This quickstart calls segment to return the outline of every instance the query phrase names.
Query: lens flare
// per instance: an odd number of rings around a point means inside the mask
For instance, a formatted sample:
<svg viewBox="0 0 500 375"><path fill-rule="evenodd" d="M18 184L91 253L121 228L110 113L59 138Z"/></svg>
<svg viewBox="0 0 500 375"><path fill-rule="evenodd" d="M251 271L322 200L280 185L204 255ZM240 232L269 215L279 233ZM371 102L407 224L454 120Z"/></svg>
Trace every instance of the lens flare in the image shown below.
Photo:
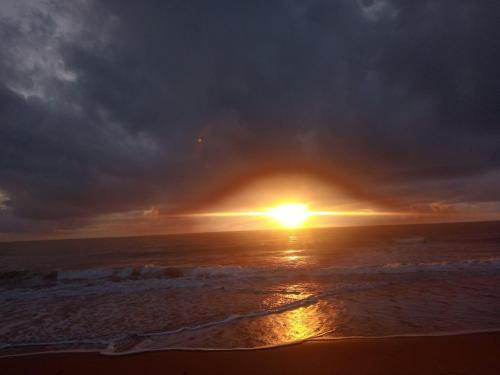
<svg viewBox="0 0 500 375"><path fill-rule="evenodd" d="M366 209L351 211L329 210L310 210L307 204L295 202L287 202L271 207L263 207L259 209L251 211L225 211L183 214L169 215L173 217L218 218L244 218L257 217L266 218L275 222L270 228L280 227L288 229L310 227L314 220L319 217L357 217L403 215L405 213L375 211L371 209Z"/></svg>
<svg viewBox="0 0 500 375"><path fill-rule="evenodd" d="M302 226L306 222L309 217L309 213L308 209L306 205L301 203L290 203L286 204L283 204L269 209L268 214L271 217L281 224L284 228L297 228Z"/></svg>

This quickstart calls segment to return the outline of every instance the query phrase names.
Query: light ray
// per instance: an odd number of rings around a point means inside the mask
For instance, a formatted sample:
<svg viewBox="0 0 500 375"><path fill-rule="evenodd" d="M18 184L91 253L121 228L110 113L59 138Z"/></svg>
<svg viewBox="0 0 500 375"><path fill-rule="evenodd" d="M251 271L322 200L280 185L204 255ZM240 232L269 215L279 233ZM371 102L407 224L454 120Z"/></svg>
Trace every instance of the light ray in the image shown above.
<svg viewBox="0 0 500 375"><path fill-rule="evenodd" d="M275 224L285 228L291 229L304 227L311 218L318 217L359 217L378 216L401 215L401 213L391 212L382 212L369 209L359 210L348 210L344 211L336 210L309 210L307 205L303 203L284 203L273 207L269 207L253 211L232 211L210 212L175 215L180 216L198 218L216 218L259 217L271 219Z"/></svg>
<svg viewBox="0 0 500 375"><path fill-rule="evenodd" d="M208 212L185 214L179 214L173 216L192 217L256 217L260 216L263 217L267 217L271 216L269 211L261 210L263 211L230 211L212 212ZM307 211L307 216L382 216L399 215L403 215L406 213L396 212L368 211L367 210L361 210L357 211Z"/></svg>

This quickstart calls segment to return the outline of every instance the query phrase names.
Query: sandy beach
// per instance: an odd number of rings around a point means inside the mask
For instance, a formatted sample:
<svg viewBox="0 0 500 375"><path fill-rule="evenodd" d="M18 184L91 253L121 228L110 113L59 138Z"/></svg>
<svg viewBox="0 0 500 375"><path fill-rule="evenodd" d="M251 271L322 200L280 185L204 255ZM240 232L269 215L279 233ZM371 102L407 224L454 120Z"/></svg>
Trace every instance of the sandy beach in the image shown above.
<svg viewBox="0 0 500 375"><path fill-rule="evenodd" d="M249 374L472 374L500 374L500 333L481 333L451 336L383 338L365 339L350 339L334 341L317 341L271 349L232 351L174 351L154 352L117 357L113 357L90 353L77 353L38 355L0 359L0 367L2 375L15 374L90 374L94 375L116 373L123 375L130 374Z"/></svg>

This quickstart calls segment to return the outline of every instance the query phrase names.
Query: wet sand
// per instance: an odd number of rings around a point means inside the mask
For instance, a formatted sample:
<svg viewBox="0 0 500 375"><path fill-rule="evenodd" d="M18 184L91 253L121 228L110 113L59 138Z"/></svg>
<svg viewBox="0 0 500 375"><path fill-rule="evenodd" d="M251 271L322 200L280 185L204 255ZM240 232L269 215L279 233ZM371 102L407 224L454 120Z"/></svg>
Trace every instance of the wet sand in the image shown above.
<svg viewBox="0 0 500 375"><path fill-rule="evenodd" d="M312 342L271 349L232 351L174 351L154 352L124 356L113 357L92 353L75 353L49 354L0 359L0 373L4 375L13 374L90 374L94 375L101 374L233 374L450 374L500 374L500 333L481 333L451 336L356 339Z"/></svg>

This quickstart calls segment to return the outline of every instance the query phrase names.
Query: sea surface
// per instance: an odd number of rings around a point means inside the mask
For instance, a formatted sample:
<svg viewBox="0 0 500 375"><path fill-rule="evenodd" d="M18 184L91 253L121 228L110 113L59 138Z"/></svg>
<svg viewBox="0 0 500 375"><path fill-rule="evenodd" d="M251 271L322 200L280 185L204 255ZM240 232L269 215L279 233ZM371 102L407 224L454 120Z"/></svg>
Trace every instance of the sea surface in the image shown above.
<svg viewBox="0 0 500 375"><path fill-rule="evenodd" d="M491 331L500 329L500 222L317 229L290 231L262 231L98 239L0 243L0 356L59 351L95 351L112 355L177 348L192 349L248 349L282 345L310 339L403 335L451 334L467 331Z"/></svg>

